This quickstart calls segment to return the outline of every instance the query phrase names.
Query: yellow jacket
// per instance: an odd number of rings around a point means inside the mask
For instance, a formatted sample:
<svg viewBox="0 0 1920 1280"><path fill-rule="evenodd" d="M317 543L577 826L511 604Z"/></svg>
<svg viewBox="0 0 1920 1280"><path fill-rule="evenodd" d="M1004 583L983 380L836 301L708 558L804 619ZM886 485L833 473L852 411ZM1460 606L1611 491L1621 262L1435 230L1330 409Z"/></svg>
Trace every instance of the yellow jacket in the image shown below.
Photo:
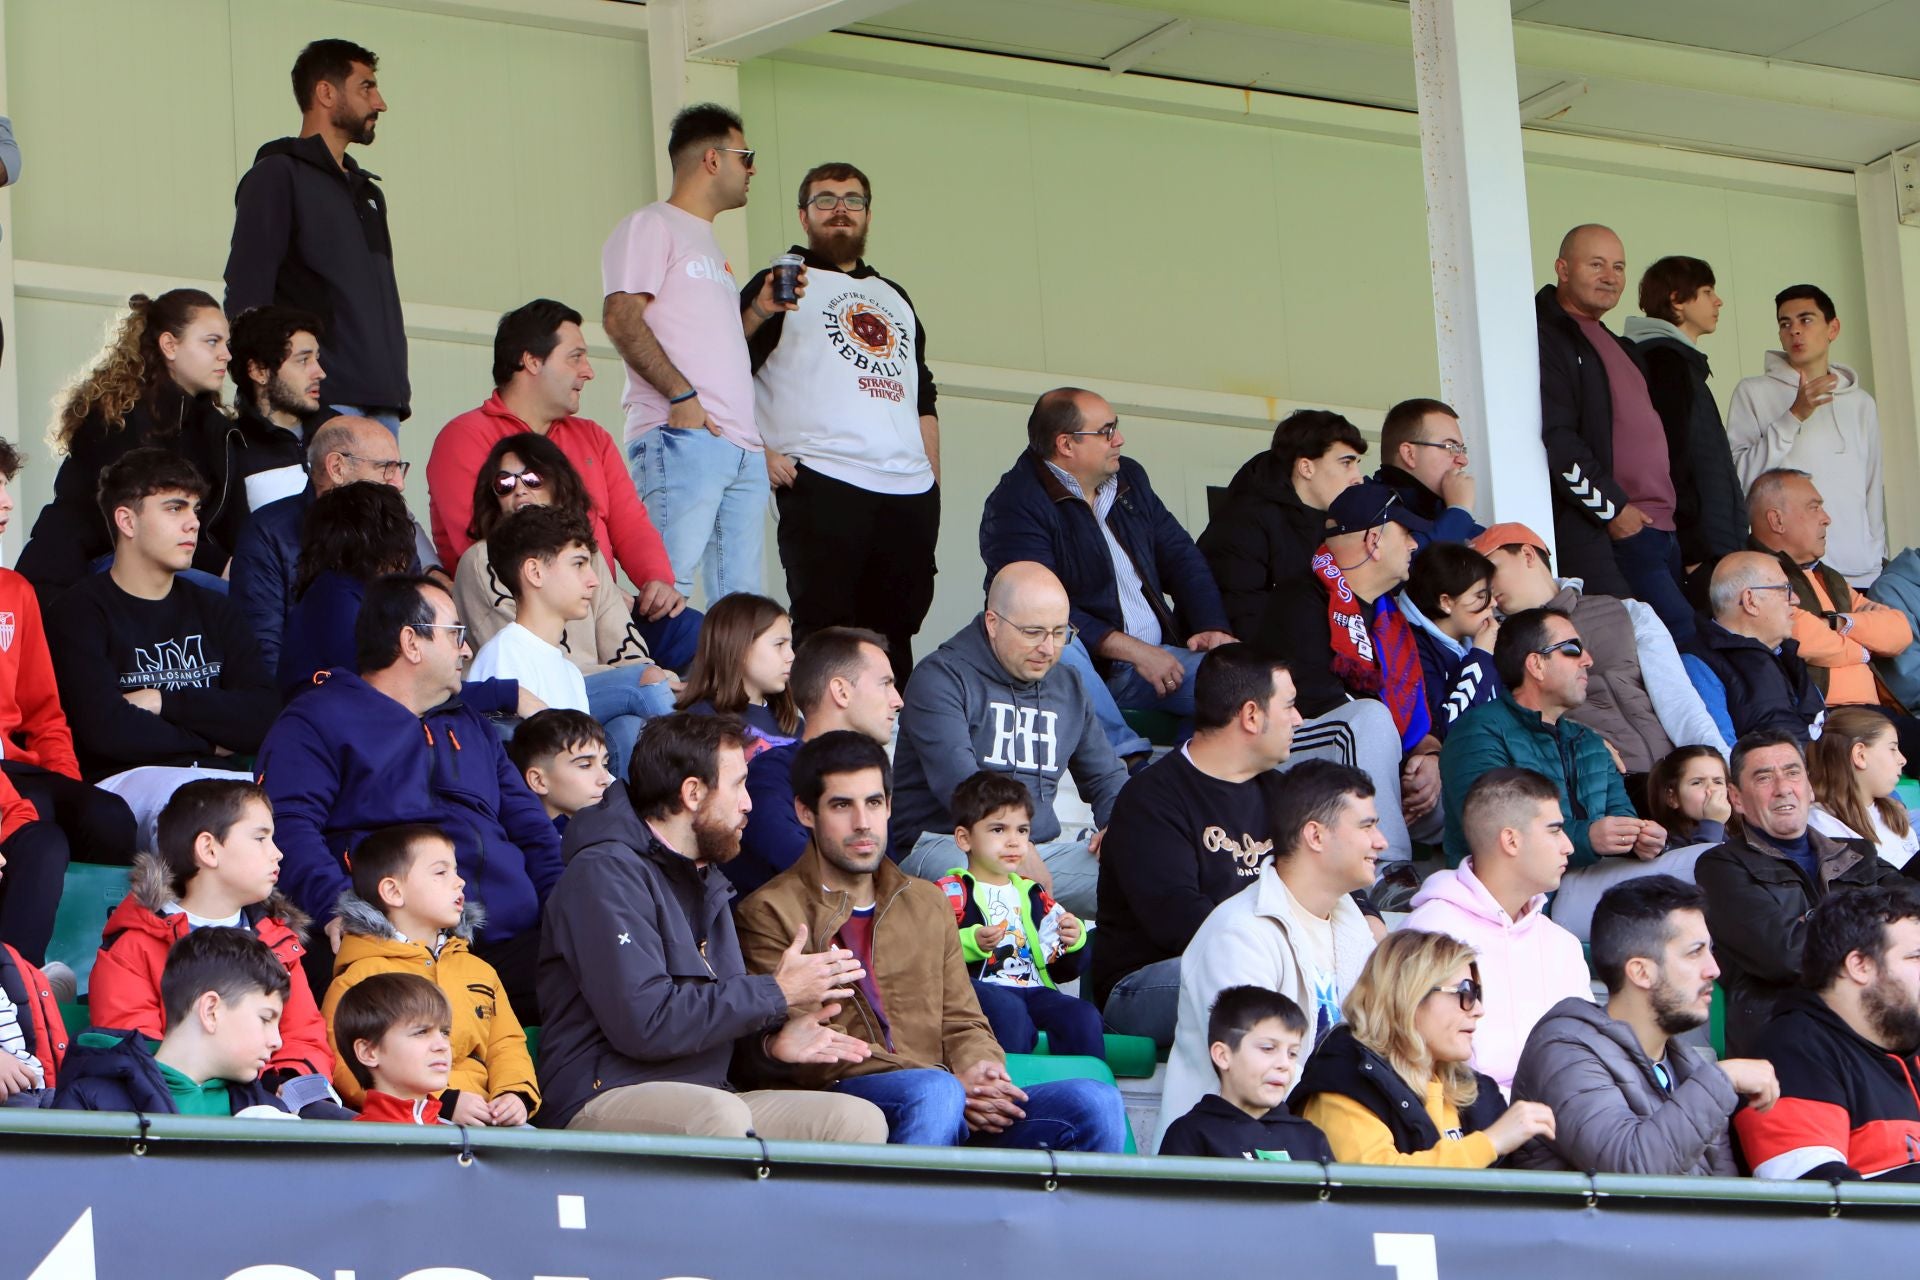
<svg viewBox="0 0 1920 1280"><path fill-rule="evenodd" d="M1409 1154L1398 1152L1391 1131L1368 1107L1348 1096L1335 1093L1314 1094L1300 1114L1324 1132L1338 1162L1344 1163L1468 1169L1490 1168L1499 1156L1486 1132L1476 1132L1457 1138L1443 1136L1432 1148ZM1445 1097L1440 1079L1430 1079L1425 1090L1425 1110L1441 1135L1458 1132L1462 1126L1458 1111Z"/></svg>
<svg viewBox="0 0 1920 1280"><path fill-rule="evenodd" d="M483 919L476 904L469 901L460 924L442 946L437 960L428 945L401 939L381 912L350 892L342 895L337 911L346 929L322 1008L329 1043L334 1052L333 1084L348 1106L358 1108L365 1093L347 1067L334 1035L334 1013L345 992L362 980L380 973L412 972L433 980L446 994L453 1012L451 1035L453 1061L448 1087L441 1096L443 1111L451 1111L456 1091L470 1091L489 1101L511 1092L523 1095L530 1116L539 1108L539 1086L523 1029L492 966L472 952L469 941Z"/></svg>

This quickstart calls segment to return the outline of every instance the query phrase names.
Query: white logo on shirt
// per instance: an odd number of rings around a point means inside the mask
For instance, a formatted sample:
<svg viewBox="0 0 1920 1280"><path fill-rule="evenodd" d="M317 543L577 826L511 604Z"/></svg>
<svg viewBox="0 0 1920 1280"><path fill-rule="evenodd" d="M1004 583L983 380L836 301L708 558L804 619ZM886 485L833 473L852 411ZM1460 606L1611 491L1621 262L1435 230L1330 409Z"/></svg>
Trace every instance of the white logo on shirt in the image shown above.
<svg viewBox="0 0 1920 1280"><path fill-rule="evenodd" d="M994 724L994 743L983 764L1006 766L1016 769L1038 769L1049 774L1058 771L1056 728L1058 713L1029 706L1016 707L1010 703L992 702L990 706ZM1038 758L1038 747L1044 747L1044 763Z"/></svg>
<svg viewBox="0 0 1920 1280"><path fill-rule="evenodd" d="M688 258L685 269L687 275L690 279L720 281L733 288L734 280L728 261L703 256Z"/></svg>
<svg viewBox="0 0 1920 1280"><path fill-rule="evenodd" d="M631 944L631 937L630 933L624 932L617 935L617 945L627 945Z"/></svg>
<svg viewBox="0 0 1920 1280"><path fill-rule="evenodd" d="M185 688L211 688L217 683L223 666L221 662L208 662L203 655L203 637L197 634L177 640L167 640L152 646L134 648L135 671L121 674L120 681L125 688L157 688L170 691Z"/></svg>
<svg viewBox="0 0 1920 1280"><path fill-rule="evenodd" d="M16 631L16 616L12 611L0 612L0 651L10 650Z"/></svg>

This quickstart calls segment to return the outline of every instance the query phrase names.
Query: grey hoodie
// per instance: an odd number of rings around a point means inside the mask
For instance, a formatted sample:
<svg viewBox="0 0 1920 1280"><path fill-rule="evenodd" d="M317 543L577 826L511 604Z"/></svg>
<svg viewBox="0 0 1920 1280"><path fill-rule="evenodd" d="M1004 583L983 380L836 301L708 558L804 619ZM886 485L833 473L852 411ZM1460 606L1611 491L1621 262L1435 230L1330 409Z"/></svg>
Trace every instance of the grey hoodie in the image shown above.
<svg viewBox="0 0 1920 1280"><path fill-rule="evenodd" d="M1058 840L1062 830L1052 807L1062 769L1070 770L1083 797L1092 805L1097 825L1104 828L1126 774L1097 722L1077 674L1058 664L1037 682L1018 682L1005 671L992 649L981 614L915 667L900 717L894 760L895 794L890 828L892 857L903 860L922 832L953 833L949 802L959 783L982 769L1014 775L1029 788L1035 808L1031 839L1036 843Z"/></svg>

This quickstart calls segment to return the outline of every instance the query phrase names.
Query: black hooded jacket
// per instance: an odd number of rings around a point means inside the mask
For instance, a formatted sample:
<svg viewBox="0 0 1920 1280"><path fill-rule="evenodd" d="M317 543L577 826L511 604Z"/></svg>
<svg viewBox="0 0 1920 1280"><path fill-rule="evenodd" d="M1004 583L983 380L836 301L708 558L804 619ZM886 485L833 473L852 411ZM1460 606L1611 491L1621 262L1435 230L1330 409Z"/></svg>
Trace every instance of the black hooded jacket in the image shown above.
<svg viewBox="0 0 1920 1280"><path fill-rule="evenodd" d="M1645 361L1650 396L1665 428L1677 502L1675 518L1683 561L1689 565L1714 561L1745 548L1749 530L1744 488L1735 469L1726 430L1708 381L1711 371L1706 353L1675 337L1660 335L1637 339Z"/></svg>
<svg viewBox="0 0 1920 1280"><path fill-rule="evenodd" d="M1288 577L1307 574L1312 556L1325 538L1326 513L1307 506L1293 490L1290 463L1269 449L1245 462L1229 484L1223 506L1197 541L1207 561L1222 595L1232 633L1243 638L1257 634L1272 589Z"/></svg>

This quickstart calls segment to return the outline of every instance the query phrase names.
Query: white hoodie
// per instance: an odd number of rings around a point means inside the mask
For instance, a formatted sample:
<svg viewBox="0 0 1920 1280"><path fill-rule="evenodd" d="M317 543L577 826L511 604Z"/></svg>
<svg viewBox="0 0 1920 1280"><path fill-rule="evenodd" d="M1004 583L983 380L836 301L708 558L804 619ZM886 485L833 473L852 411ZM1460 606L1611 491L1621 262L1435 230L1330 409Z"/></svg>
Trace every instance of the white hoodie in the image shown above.
<svg viewBox="0 0 1920 1280"><path fill-rule="evenodd" d="M1735 388L1727 417L1727 430L1740 483L1750 488L1757 476L1774 467L1794 468L1810 473L1832 519L1824 561L1844 575L1855 587L1864 589L1877 577L1887 556L1880 437L1876 403L1850 367L1832 362L1830 371L1839 376L1833 398L1802 423L1790 411L1801 381L1782 350L1767 352L1764 375L1743 379Z"/></svg>

